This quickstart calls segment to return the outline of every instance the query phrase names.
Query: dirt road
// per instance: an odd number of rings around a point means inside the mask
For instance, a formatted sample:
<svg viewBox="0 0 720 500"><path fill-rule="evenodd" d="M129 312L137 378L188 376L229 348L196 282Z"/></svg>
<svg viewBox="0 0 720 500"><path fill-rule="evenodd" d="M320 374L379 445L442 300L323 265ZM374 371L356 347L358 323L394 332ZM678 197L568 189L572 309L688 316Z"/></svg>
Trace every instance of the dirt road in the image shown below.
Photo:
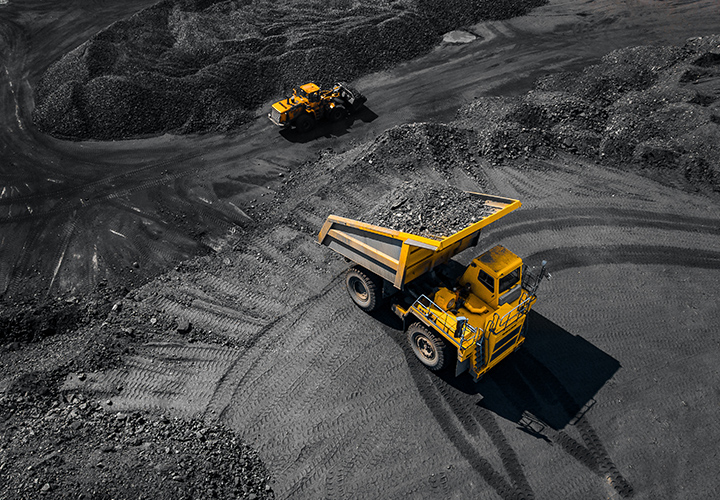
<svg viewBox="0 0 720 500"><path fill-rule="evenodd" d="M88 32L126 13L103 11L95 2L76 2L56 15L37 2L5 6L13 22L3 24L4 40L23 40L6 53L2 105L3 188L0 284L6 298L80 292L103 278L132 285L168 269L170 264L203 251L213 253L156 278L127 297L116 323L182 318L229 344L175 341L146 345L121 369L66 382L109 395L115 409L152 408L228 423L259 450L275 479L278 498L710 498L720 488L711 458L720 444L717 410L718 314L714 299L720 286L717 201L665 187L631 173L583 164L572 158L497 168L481 162L481 181L458 169L450 174L463 185L522 199L524 208L484 234L481 247L502 243L535 265L547 258L554 278L543 289L525 347L478 384L435 376L420 366L406 346L399 324L389 312L369 317L353 306L342 287L341 274L346 264L314 242L318 227L329 212L360 213L373 207L397 174L379 169L343 170L338 165L359 165L369 145L352 149L398 123L450 119L458 105L480 94L522 92L539 73L582 66L614 48L643 43L678 43L719 26L715 3L592 2L581 5L560 0L521 19L476 27L486 38L467 45L442 47L426 57L356 83L369 96L368 111L345 128L319 129L312 139L279 135L262 117L250 128L229 136L165 137L116 143L65 143L34 134L30 125L31 85L42 66L85 38ZM327 154L328 148L348 158L315 164L302 161ZM272 223L265 232L249 232L250 223ZM46 23L31 24L33 11ZM354 182L341 184L344 173Z"/></svg>

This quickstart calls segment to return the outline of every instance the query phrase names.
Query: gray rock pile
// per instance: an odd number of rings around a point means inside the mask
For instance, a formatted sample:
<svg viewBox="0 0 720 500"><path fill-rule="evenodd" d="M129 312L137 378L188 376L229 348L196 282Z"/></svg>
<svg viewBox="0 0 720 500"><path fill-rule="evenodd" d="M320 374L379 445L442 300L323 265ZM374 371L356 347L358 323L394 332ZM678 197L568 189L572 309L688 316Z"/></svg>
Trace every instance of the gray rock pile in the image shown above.
<svg viewBox="0 0 720 500"><path fill-rule="evenodd" d="M406 182L404 185L393 190L384 203L366 215L362 221L376 225L435 239L448 237L478 221L486 215L486 208L483 201L476 196L451 186L443 186Z"/></svg>
<svg viewBox="0 0 720 500"><path fill-rule="evenodd" d="M533 156L551 156L562 150L588 157L614 166L633 165L653 171L665 170L680 173L690 184L720 190L720 126L720 35L691 39L681 47L637 47L617 50L605 56L599 64L588 67L578 73L563 73L547 75L536 82L535 89L524 96L504 98L480 98L459 111L456 125L474 129L477 133L477 143L481 153L496 161Z"/></svg>
<svg viewBox="0 0 720 500"><path fill-rule="evenodd" d="M274 498L268 475L256 452L241 442L234 433L222 427L140 412L124 413L107 411L102 403L81 394L63 394L60 400L38 399L32 395L13 394L0 397L1 421L0 445L3 452L3 472L0 476L0 490L9 498L99 498L168 500L202 498L243 498L266 499Z"/></svg>

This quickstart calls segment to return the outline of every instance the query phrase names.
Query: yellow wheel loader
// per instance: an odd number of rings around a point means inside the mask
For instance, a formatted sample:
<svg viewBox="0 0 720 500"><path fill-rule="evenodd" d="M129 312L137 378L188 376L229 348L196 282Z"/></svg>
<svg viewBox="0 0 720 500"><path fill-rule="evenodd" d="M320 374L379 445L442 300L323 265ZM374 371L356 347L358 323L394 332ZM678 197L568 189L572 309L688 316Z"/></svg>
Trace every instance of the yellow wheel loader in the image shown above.
<svg viewBox="0 0 720 500"><path fill-rule="evenodd" d="M308 83L294 89L292 96L274 103L268 116L274 124L283 127L293 127L302 132L306 132L312 129L319 120L326 119L330 121L338 121L349 114L357 111L363 106L367 99L358 91L344 82L338 82L331 90L321 90L319 86L314 83Z"/></svg>
<svg viewBox="0 0 720 500"><path fill-rule="evenodd" d="M549 276L543 262L540 272L533 274L518 256L502 246L496 246L482 253L464 268L450 259L465 249L477 245L481 229L521 206L518 200L477 193L469 193L480 208L476 222L447 237L428 237L378 226L333 215L328 217L318 236L319 241L355 264L346 273L345 284L350 297L363 311L374 311L390 298L392 311L403 320L409 343L417 358L430 370L438 371L454 363L456 376L468 370L476 381L523 344L528 313L536 300L536 292L542 279Z"/></svg>

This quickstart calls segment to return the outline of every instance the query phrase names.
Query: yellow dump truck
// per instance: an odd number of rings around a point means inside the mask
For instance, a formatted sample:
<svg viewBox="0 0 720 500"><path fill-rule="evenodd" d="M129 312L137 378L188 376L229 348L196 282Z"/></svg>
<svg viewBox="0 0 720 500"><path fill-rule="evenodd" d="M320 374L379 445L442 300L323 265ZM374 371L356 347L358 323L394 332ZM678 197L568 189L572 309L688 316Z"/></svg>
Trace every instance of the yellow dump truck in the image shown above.
<svg viewBox="0 0 720 500"><path fill-rule="evenodd" d="M542 279L549 276L545 269L545 261L538 273L533 274L517 255L499 245L482 253L464 268L450 259L464 250L477 245L481 229L521 206L518 200L477 193L468 193L476 200L479 211L475 222L450 236L438 237L422 236L332 215L327 218L318 237L320 243L339 253L355 264L346 274L345 283L350 297L364 311L373 311L389 298L392 309L403 321L409 342L416 356L429 369L439 371L456 360L456 376L468 370L476 381L524 343L527 315L536 300L536 291Z"/></svg>

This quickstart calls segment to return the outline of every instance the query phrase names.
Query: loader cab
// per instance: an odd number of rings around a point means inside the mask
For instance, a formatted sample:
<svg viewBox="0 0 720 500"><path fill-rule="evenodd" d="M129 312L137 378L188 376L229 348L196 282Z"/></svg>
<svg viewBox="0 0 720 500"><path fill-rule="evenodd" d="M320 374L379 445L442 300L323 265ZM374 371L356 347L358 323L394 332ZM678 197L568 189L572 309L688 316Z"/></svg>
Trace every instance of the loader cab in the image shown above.
<svg viewBox="0 0 720 500"><path fill-rule="evenodd" d="M312 83L308 83L303 85L298 88L293 89L293 93L298 98L306 100L311 103L316 103L320 101L320 93L319 95L320 88L316 84Z"/></svg>
<svg viewBox="0 0 720 500"><path fill-rule="evenodd" d="M521 294L522 272L522 261L516 254L499 245L482 254L472 261L465 271L459 281L460 285L469 286L473 294L494 309L506 304L516 302Z"/></svg>

